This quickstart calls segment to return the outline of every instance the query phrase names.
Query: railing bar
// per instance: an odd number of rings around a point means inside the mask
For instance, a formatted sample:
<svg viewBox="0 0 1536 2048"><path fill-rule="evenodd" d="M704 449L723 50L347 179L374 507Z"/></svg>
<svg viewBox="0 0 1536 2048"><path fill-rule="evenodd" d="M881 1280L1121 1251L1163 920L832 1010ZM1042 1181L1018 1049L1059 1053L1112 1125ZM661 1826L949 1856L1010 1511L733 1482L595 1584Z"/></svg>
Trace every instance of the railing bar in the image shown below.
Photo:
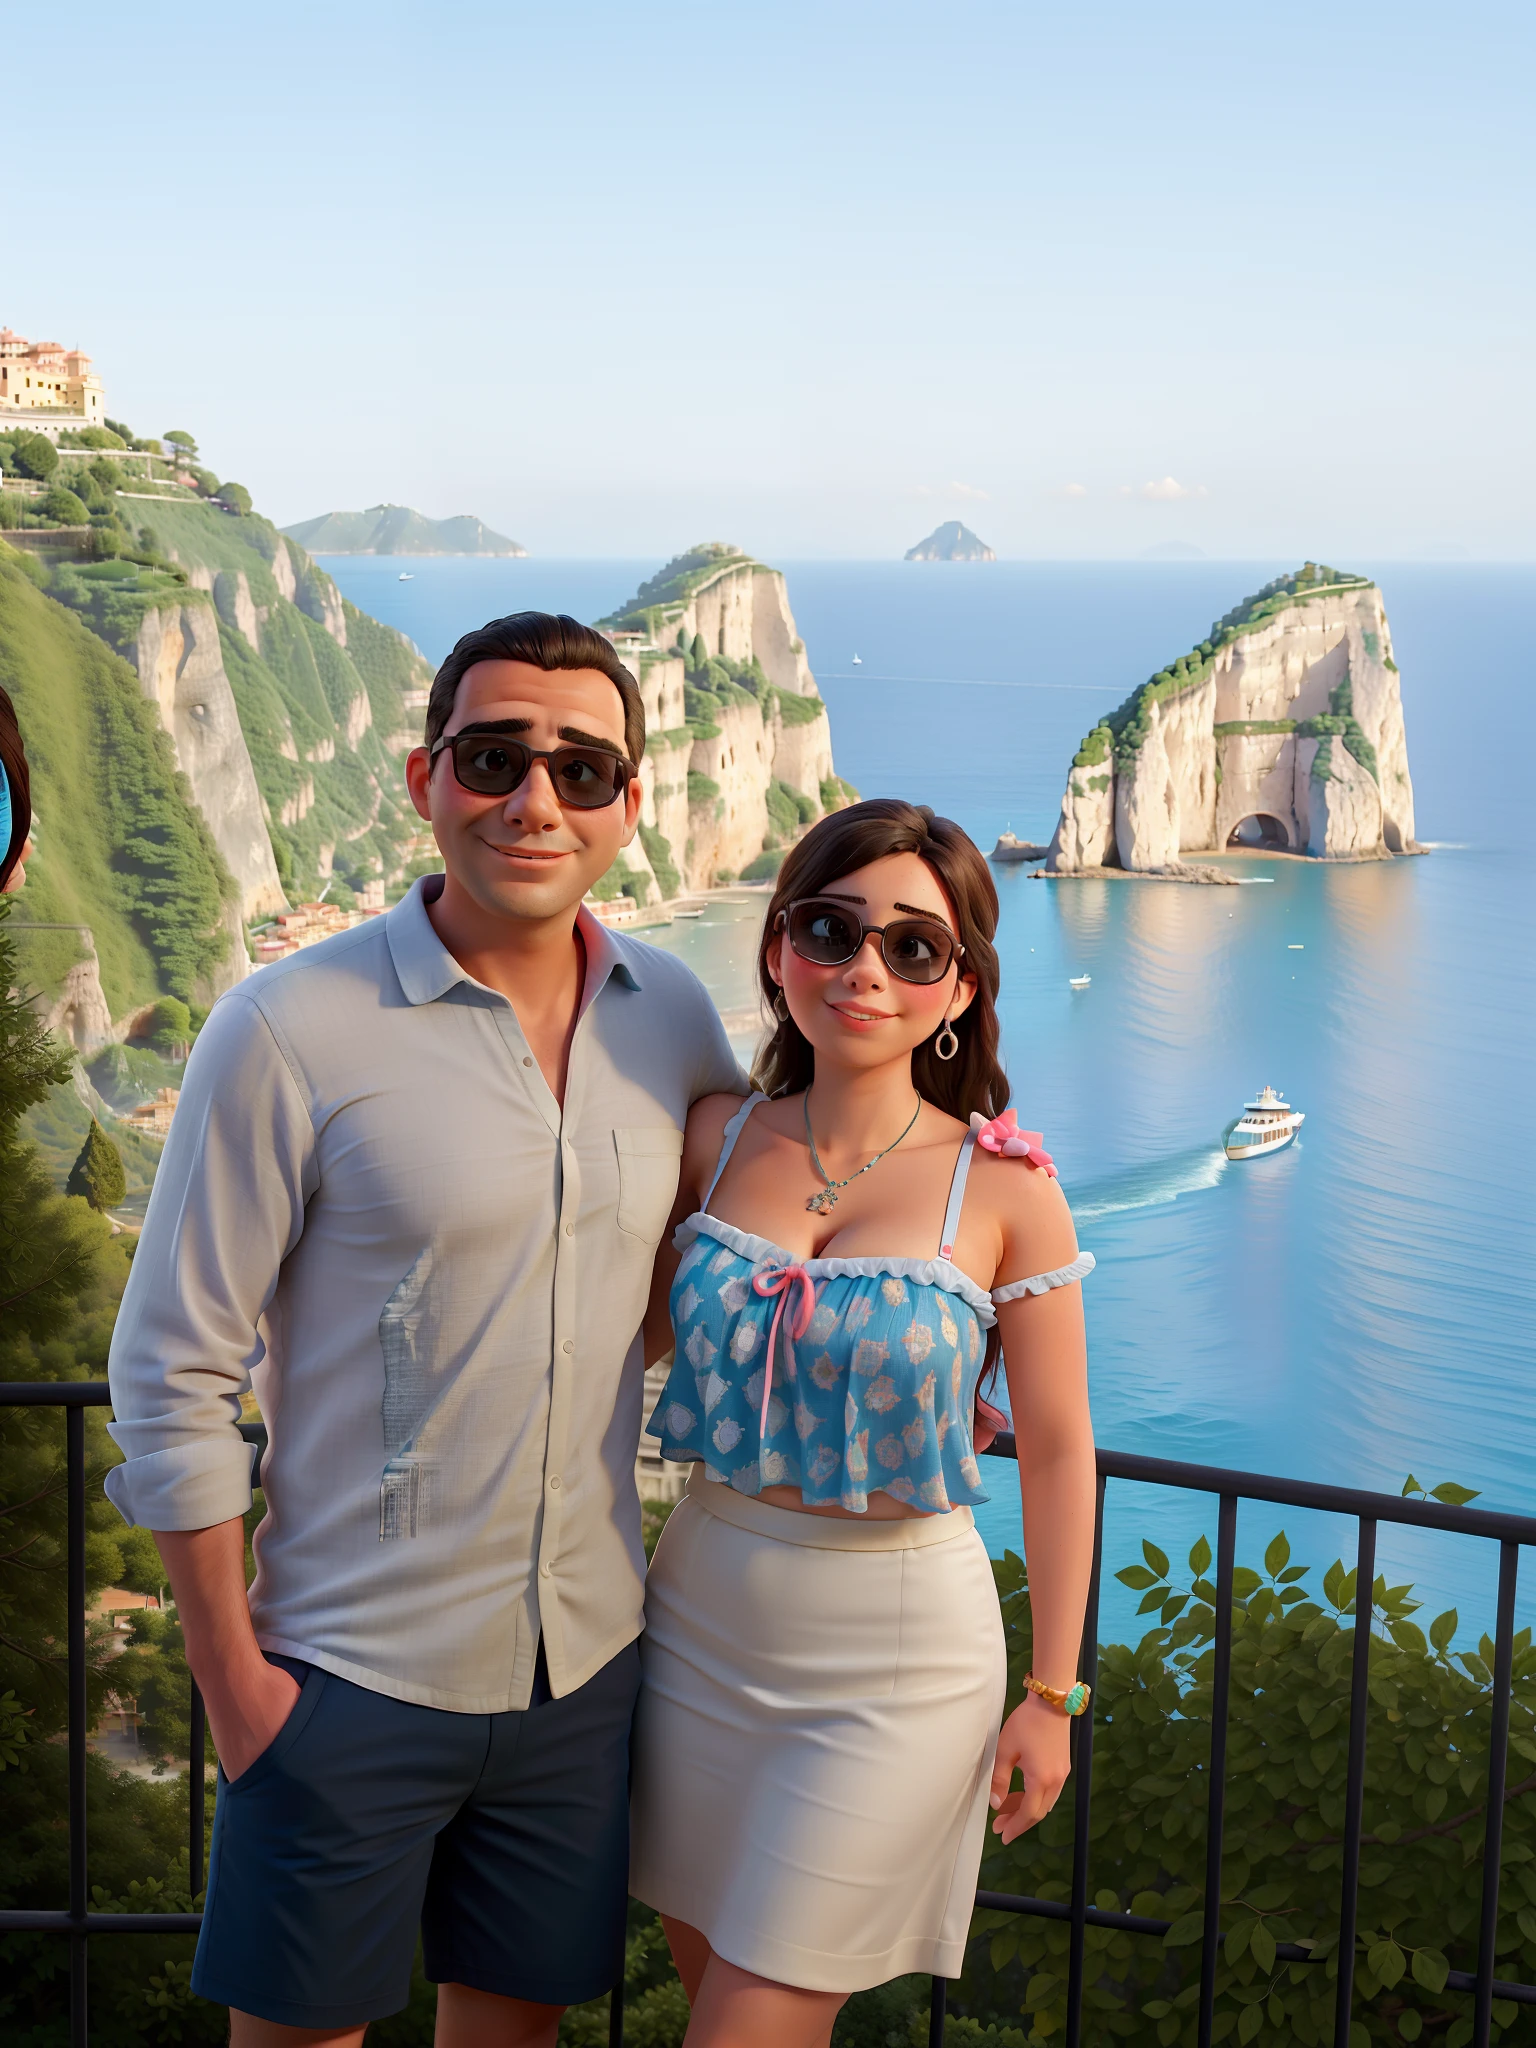
<svg viewBox="0 0 1536 2048"><path fill-rule="evenodd" d="M624 2003L624 1979L622 1974L610 1994L608 2048L623 2048L625 2020Z"/></svg>
<svg viewBox="0 0 1536 2048"><path fill-rule="evenodd" d="M930 2007L928 2040L929 2048L944 2048L947 2014L948 1980L935 1974L931 1980Z"/></svg>
<svg viewBox="0 0 1536 2048"><path fill-rule="evenodd" d="M1084 1976L1094 1724L1097 1702L1091 1699L1087 1710L1075 1719L1073 1729L1074 1821L1068 1992L1064 2048L1080 2048ZM1079 1674L1089 1686L1096 1689L1098 1625L1106 1481L1101 1475L1097 1480L1093 1558L1081 1640Z"/></svg>
<svg viewBox="0 0 1536 2048"><path fill-rule="evenodd" d="M205 1800L206 1786L204 1762L206 1743L206 1719L204 1702L196 1682L193 1678L190 1683L189 1730L189 1872L190 1894L194 1900L203 1888L205 1836Z"/></svg>
<svg viewBox="0 0 1536 2048"><path fill-rule="evenodd" d="M1214 1494L1231 1492L1239 1498L1397 1524L1434 1528L1536 1546L1536 1517L1465 1507L1226 1468L1209 1467L1100 1449L1096 1452L1099 1473L1103 1477ZM1014 1438L1002 1431L982 1455L1015 1457Z"/></svg>
<svg viewBox="0 0 1536 2048"><path fill-rule="evenodd" d="M0 1933L11 1932L72 1934L82 1925L85 1935L108 1934L173 1934L198 1933L202 1919L201 1913L167 1913L145 1914L89 1913L78 1924L68 1912L59 1911L7 1909L0 1913Z"/></svg>
<svg viewBox="0 0 1536 2048"><path fill-rule="evenodd" d="M1507 1542L1501 1546L1491 1713L1490 1746L1477 1974L1472 2041L1474 2048L1487 2048L1490 2037L1501 1868L1502 1838L1506 1784L1515 1607L1519 1555L1518 1546Z"/></svg>
<svg viewBox="0 0 1536 2048"><path fill-rule="evenodd" d="M1232 1650L1232 1618L1237 1508L1236 1496L1224 1493L1219 1500L1213 1684L1209 1765L1205 1886L1198 2028L1198 2048L1210 2048L1214 2018L1215 1981L1221 1937L1222 1872L1226 1767Z"/></svg>
<svg viewBox="0 0 1536 2048"><path fill-rule="evenodd" d="M87 1899L87 1810L86 1745L88 1711L85 1618L85 1466L83 1406L71 1406L66 1413L67 1525L67 1629L68 1791L70 1952L70 2035L72 2048L88 2048L86 1922Z"/></svg>
<svg viewBox="0 0 1536 2048"><path fill-rule="evenodd" d="M1362 1831L1367 1731L1369 1663L1374 1594L1376 1521L1362 1517L1359 1528L1355 1591L1348 1758L1336 1990L1335 2048L1348 2048L1351 2021L1358 1906L1358 1880Z"/></svg>

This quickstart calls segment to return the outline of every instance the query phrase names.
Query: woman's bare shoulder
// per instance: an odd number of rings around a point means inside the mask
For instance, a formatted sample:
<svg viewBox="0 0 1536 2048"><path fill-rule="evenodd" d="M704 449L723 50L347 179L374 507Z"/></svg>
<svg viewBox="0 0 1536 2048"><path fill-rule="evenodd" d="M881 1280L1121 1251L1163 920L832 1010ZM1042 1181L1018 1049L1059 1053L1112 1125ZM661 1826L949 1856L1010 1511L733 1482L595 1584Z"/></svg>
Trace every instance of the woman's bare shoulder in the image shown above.
<svg viewBox="0 0 1536 2048"><path fill-rule="evenodd" d="M685 1135L686 1146L691 1151L696 1144L706 1145L712 1143L717 1150L722 1142L726 1125L742 1107L744 1098L736 1093L723 1091L704 1095L693 1103L688 1113Z"/></svg>
<svg viewBox="0 0 1536 2048"><path fill-rule="evenodd" d="M984 1151L978 1144L972 1170L972 1182L978 1202L997 1225L1002 1250L994 1287L1069 1265L1078 1252L1075 1228L1066 1196L1053 1172L1021 1155Z"/></svg>

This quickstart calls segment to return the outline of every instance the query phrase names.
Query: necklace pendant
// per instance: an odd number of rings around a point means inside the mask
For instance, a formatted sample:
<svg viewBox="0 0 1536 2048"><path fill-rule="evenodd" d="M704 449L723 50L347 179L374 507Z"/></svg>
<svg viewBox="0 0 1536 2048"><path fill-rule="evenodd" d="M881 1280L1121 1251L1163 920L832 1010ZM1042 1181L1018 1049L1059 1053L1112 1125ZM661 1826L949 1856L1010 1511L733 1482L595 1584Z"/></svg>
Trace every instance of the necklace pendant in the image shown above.
<svg viewBox="0 0 1536 2048"><path fill-rule="evenodd" d="M828 1188L808 1199L805 1205L807 1212L822 1214L828 1213L835 1206L837 1197L834 1191Z"/></svg>

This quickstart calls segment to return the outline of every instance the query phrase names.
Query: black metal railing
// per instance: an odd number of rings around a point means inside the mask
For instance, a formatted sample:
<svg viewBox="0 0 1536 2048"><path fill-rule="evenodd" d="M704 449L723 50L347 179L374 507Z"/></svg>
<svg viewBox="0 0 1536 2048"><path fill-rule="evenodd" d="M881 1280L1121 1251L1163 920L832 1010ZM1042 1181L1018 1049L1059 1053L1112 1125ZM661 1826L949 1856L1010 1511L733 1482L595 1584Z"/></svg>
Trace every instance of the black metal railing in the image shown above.
<svg viewBox="0 0 1536 2048"><path fill-rule="evenodd" d="M1337 1514L1356 1520L1358 1536L1334 2033L1335 2048L1347 2048L1352 2013L1357 1901L1365 1777L1371 1605L1377 1526L1385 1522L1475 1536L1500 1545L1477 1969L1449 1971L1445 1988L1473 1996L1472 2048L1488 2048L1494 1999L1536 2006L1536 1986L1494 1977L1519 1549L1536 1543L1536 1518L1100 1450L1094 1550L1080 1676L1095 1686L1106 1483L1113 1479L1211 1494L1218 1499L1212 1713L1198 2038L1199 2048L1211 2044L1218 1959L1237 1508L1240 1499ZM87 1943L92 1934L195 1934L202 1914L90 1912L87 1907L86 1767L88 1723L85 1591L86 1490L84 1409L110 1405L105 1382L0 1383L0 1407L51 1407L65 1410L67 1499L69 1902L66 1910L0 1910L0 1932L53 1932L69 1940L71 2048L88 2048ZM978 1908L1068 1923L1070 1930L1065 2048L1081 2048L1087 1927L1161 1939L1173 1923L1088 1904L1088 1858L1095 1718L1089 1712L1073 1726L1074 1829L1070 1899L1061 1901L978 1890ZM204 1711L195 1684L190 1698L189 1865L193 1896L202 1888L205 1850ZM930 2048L942 2048L947 2004L947 1980L934 1978L930 2006ZM623 1984L610 1997L610 2048L623 2048ZM1276 1943L1276 1960L1290 1965L1324 1960L1299 1943ZM990 1448L992 1456L1015 1457L1014 1439L1002 1433ZM262 1449L265 1428L248 1423L241 1433Z"/></svg>

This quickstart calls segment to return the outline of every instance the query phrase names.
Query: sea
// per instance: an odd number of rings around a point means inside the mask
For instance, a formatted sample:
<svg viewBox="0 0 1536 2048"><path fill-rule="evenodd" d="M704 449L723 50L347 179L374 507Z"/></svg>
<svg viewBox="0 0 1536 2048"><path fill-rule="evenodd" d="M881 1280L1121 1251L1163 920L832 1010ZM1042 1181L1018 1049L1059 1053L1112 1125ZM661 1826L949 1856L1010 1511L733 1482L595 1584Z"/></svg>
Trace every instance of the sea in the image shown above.
<svg viewBox="0 0 1536 2048"><path fill-rule="evenodd" d="M1097 1270L1085 1286L1096 1438L1113 1450L1387 1491L1452 1482L1478 1491L1478 1504L1536 1515L1536 1128L1536 914L1536 672L1536 568L1525 565L1353 563L1381 585L1401 674L1422 857L1353 866L1226 856L1242 888L1038 880L1031 869L1000 868L1003 1049L1021 1122L1044 1133ZM820 561L784 564L790 600L831 719L837 769L866 795L901 794L956 818L985 850L1002 830L1048 839L1072 753L1093 723L1287 562L915 564ZM618 606L659 562L324 557L344 593L439 660L462 630L524 606L595 618ZM1492 1628L1496 1558L1491 1544L1382 1525L1377 1569L1424 1603L1421 1621L1455 1606L1463 1643ZM1150 1540L1175 1558L1216 1527L1213 1498L1115 1482L1106 1504L1104 1639L1135 1640L1145 1625L1114 1576ZM690 959L725 1013L748 1011L761 900L743 896L646 935ZM1254 1563L1282 1527L1313 1588L1335 1556L1353 1562L1353 1522L1246 1502L1239 1511L1238 1562ZM1262 1162L1228 1163L1220 1139L1245 1100L1270 1082L1307 1115L1299 1141ZM984 1467L993 1498L977 1517L993 1554L1022 1546L1016 1471L999 1460ZM1536 1558L1525 1557L1520 1620L1536 1622Z"/></svg>

